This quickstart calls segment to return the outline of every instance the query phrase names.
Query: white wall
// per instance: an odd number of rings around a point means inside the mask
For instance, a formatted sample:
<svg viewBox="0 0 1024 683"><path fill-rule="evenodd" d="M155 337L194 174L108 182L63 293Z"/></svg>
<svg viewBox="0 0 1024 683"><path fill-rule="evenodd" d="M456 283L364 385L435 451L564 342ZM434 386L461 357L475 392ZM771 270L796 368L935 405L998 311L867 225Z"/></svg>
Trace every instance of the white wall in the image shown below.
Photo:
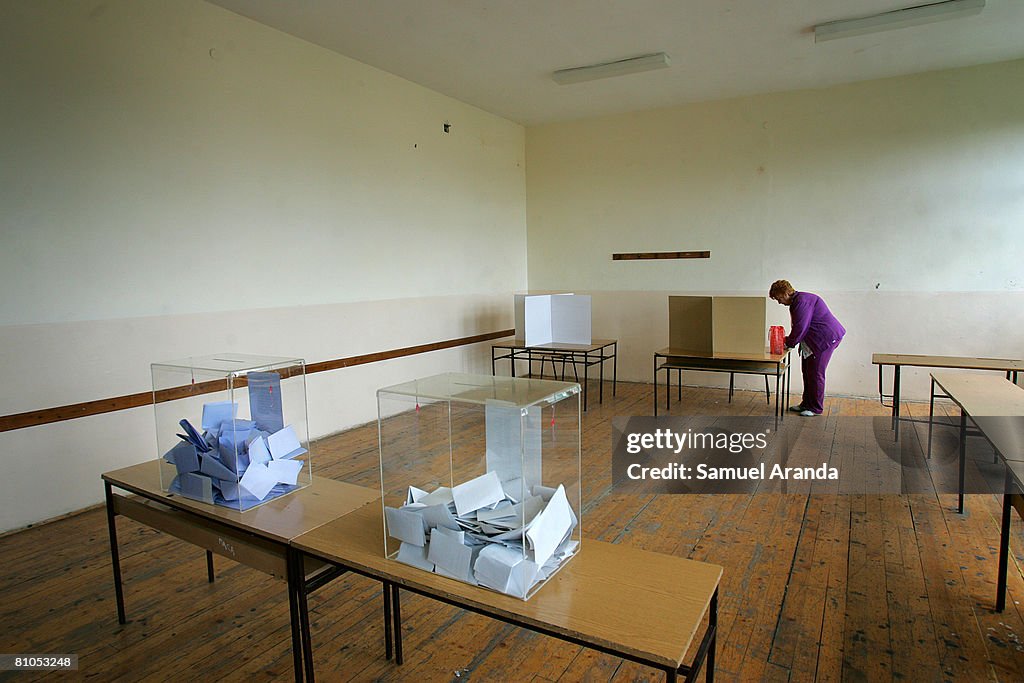
<svg viewBox="0 0 1024 683"><path fill-rule="evenodd" d="M524 129L520 126L202 2L137 0L94 3L41 0L0 6L0 154L0 370L4 379L0 415L149 390L149 362L224 351L301 356L312 362L513 327L511 293L526 286ZM156 457L151 409L138 409L1 434L0 530L14 528L100 501L102 471ZM489 368L482 348L468 348L309 377L310 432L322 434L374 418L376 387L432 372Z"/></svg>
<svg viewBox="0 0 1024 683"><path fill-rule="evenodd" d="M765 293L773 279L788 278L797 288L821 293L850 333L830 367L829 392L867 396L876 392L877 374L869 362L872 351L1021 357L1024 352L1024 281L1021 272L1024 207L1024 60L816 90L783 93L536 127L527 130L529 287L593 293L595 337L622 337L620 377L651 381L651 353L667 344L667 294L685 292ZM711 250L709 260L611 261L612 252ZM904 396L921 398L928 390L923 378L911 377ZM788 314L780 307L776 319L788 323Z"/></svg>

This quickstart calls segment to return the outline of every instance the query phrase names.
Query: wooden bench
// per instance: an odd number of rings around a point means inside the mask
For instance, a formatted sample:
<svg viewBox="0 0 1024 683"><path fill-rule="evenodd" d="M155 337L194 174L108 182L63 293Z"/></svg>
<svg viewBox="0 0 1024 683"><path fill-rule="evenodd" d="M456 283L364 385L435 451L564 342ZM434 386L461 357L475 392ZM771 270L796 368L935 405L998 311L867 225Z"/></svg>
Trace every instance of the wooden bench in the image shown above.
<svg viewBox="0 0 1024 683"><path fill-rule="evenodd" d="M379 500L292 540L292 546L303 557L311 557L385 583L385 624L393 620L396 661L402 663L400 593L403 589L527 629L663 670L671 683L681 674L692 681L704 665L708 682L712 680L717 630L717 591L723 568L716 565L585 539L579 552L527 602L519 599L453 580L384 557L382 512ZM307 681L314 678L311 640L305 592L299 587L299 607ZM682 662L706 616L708 620L694 659L687 665Z"/></svg>

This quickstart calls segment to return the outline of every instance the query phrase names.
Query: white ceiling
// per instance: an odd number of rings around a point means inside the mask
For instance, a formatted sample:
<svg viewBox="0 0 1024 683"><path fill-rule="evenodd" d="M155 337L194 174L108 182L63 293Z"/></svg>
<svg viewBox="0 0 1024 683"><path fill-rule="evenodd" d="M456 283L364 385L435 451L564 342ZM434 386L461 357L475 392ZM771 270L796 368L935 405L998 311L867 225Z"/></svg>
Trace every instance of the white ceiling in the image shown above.
<svg viewBox="0 0 1024 683"><path fill-rule="evenodd" d="M989 0L981 15L815 44L812 26L823 22L866 15L926 3L932 0L301 0L210 0L214 4L511 120L528 125L762 93L824 86L1024 57L1024 0ZM661 51L670 54L671 68L561 87L550 80L552 71Z"/></svg>

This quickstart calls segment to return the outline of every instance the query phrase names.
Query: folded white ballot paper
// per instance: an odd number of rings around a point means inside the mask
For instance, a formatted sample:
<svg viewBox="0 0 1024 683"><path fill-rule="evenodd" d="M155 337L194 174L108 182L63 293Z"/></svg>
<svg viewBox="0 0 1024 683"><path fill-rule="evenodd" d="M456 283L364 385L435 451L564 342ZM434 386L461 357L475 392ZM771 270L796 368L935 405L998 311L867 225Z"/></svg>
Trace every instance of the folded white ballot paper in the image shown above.
<svg viewBox="0 0 1024 683"><path fill-rule="evenodd" d="M452 488L452 494L456 508L456 512L460 517L483 508L492 506L504 499L505 495L498 476L495 472L491 471L485 474L458 485Z"/></svg>
<svg viewBox="0 0 1024 683"><path fill-rule="evenodd" d="M411 485L408 490L406 504L419 503L421 499L429 495L428 492Z"/></svg>
<svg viewBox="0 0 1024 683"><path fill-rule="evenodd" d="M440 527L458 531L460 528L455 518L452 514L447 504L439 504L417 508L416 513L422 516L425 523L428 528ZM405 509L409 509L408 505Z"/></svg>
<svg viewBox="0 0 1024 683"><path fill-rule="evenodd" d="M435 565L428 560L428 546L418 546L403 542L396 557L397 560L404 563L430 572L434 571Z"/></svg>
<svg viewBox="0 0 1024 683"><path fill-rule="evenodd" d="M452 488L442 486L424 496L418 498L414 502L420 503L426 506L438 504L447 504L453 502ZM415 487L410 487L410 496L412 496L412 489Z"/></svg>
<svg viewBox="0 0 1024 683"><path fill-rule="evenodd" d="M578 521L562 484L555 488L533 485L526 489L520 479L502 483L494 471L489 472L451 488L440 487L431 493L412 486L408 488L405 504L399 508L385 507L388 534L402 542L395 559L412 566L524 599L537 585L559 569L576 550L578 542L570 538ZM525 500L518 501L509 493L514 493Z"/></svg>
<svg viewBox="0 0 1024 683"><path fill-rule="evenodd" d="M458 579L475 583L471 575L471 569L473 557L473 549L464 544L465 534L460 531L453 531L443 528L437 528L432 531L429 545L428 560L435 564L435 571Z"/></svg>
<svg viewBox="0 0 1024 683"><path fill-rule="evenodd" d="M424 522L422 517L414 511L385 507L385 516L388 534L392 537L404 542L417 546L424 546L426 542Z"/></svg>
<svg viewBox="0 0 1024 683"><path fill-rule="evenodd" d="M532 586L538 573L537 565L523 557L522 549L514 549L496 544L489 544L481 550L474 566L474 575L478 583L489 588L518 597L523 598Z"/></svg>
<svg viewBox="0 0 1024 683"><path fill-rule="evenodd" d="M539 565L545 564L575 525L575 516L568 502L564 487L560 484L545 507L534 519L526 532L526 538L532 553L532 560Z"/></svg>

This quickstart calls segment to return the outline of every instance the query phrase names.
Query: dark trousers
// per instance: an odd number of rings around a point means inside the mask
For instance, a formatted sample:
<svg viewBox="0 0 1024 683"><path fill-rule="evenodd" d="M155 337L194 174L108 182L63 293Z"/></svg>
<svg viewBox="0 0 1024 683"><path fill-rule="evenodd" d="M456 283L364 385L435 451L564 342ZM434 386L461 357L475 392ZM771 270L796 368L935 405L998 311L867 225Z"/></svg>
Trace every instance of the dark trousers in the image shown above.
<svg viewBox="0 0 1024 683"><path fill-rule="evenodd" d="M838 344L821 352L802 359L803 395L801 402L802 407L817 414L822 414L825 391L826 368L834 351Z"/></svg>

